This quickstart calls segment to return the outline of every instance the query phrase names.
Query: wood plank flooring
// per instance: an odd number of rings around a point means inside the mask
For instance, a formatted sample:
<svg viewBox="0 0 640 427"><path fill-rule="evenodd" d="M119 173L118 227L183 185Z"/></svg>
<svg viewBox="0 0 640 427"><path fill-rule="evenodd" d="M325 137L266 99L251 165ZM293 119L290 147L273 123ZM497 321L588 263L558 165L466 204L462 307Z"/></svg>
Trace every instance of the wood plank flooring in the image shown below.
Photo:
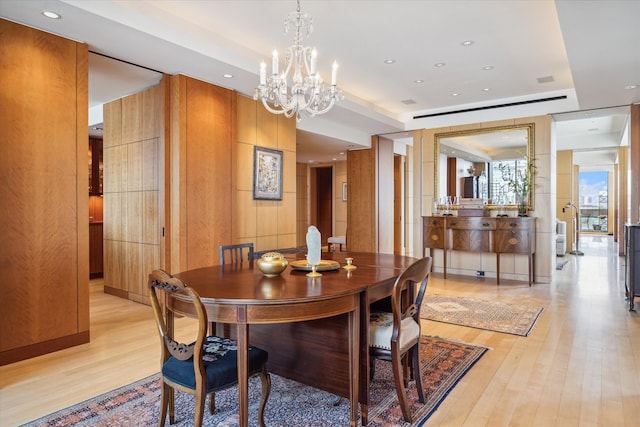
<svg viewBox="0 0 640 427"><path fill-rule="evenodd" d="M531 334L523 337L428 321L424 322L423 331L428 334L487 346L491 349L453 390L424 426L638 426L640 421L640 314L628 311L624 295L624 259L617 256L617 245L610 236L583 236L580 243L585 257L564 256L569 262L562 271L557 271L552 284L534 284L530 289L526 283L503 281L498 287L493 279L431 276L428 291L544 307L543 312ZM91 287L91 343L36 358L0 367L0 427L14 426L157 372L159 367L159 343L150 307L103 294L101 281L93 281ZM184 335L190 328L190 320L180 318L176 328Z"/></svg>

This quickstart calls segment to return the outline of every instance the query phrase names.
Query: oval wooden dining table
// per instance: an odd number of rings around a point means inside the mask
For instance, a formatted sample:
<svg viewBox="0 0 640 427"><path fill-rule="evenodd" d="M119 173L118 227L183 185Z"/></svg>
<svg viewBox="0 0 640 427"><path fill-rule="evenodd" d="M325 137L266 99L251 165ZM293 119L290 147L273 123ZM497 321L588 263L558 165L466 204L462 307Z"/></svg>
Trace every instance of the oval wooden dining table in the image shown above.
<svg viewBox="0 0 640 427"><path fill-rule="evenodd" d="M294 270L290 265L279 277L265 277L254 261L193 269L174 275L199 292L210 320L219 324L234 324L238 350L238 398L240 427L248 426L248 343L269 351L269 371L350 399L350 426L358 425L358 402L360 402L363 425L366 425L369 393L368 332L369 304L389 295L396 277L416 258L386 254L342 252L322 253L322 259L337 261L342 268L321 272L322 276L315 278L307 277L307 271ZM166 303L183 311L188 309L185 302L179 299L171 299ZM356 269L348 271L343 268L346 257L351 257ZM304 258L304 254L285 255L290 263Z"/></svg>

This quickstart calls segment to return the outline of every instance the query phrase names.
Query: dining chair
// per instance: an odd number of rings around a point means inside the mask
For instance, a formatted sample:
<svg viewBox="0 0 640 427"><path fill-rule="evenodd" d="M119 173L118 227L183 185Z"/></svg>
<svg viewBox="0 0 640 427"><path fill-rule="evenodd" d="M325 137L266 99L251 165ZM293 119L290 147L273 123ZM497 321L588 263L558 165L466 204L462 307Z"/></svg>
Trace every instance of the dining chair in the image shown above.
<svg viewBox="0 0 640 427"><path fill-rule="evenodd" d="M410 379L408 361L414 376L420 404L425 402L421 379L420 362L419 358L421 329L420 324L420 310L424 297L431 268L432 261L431 257L425 257L415 262L399 275L394 284L391 296L391 312L380 311L370 313L369 337L370 379L374 377L375 359L391 361L395 386L403 416L406 421L411 423L412 419L405 391Z"/></svg>
<svg viewBox="0 0 640 427"><path fill-rule="evenodd" d="M161 341L161 370L162 384L160 414L160 427L164 426L168 410L170 424L175 424L175 413L174 394L176 389L195 396L194 427L202 426L206 396L210 395L209 410L212 414L215 409L215 392L235 386L238 382L236 341L216 336L207 336L208 319L205 308L197 292L177 278L172 277L162 270L154 270L149 276L148 283L150 297ZM271 379L266 366L269 353L257 347L249 347L248 376L260 375L262 391L258 412L258 419L260 426L264 426L264 411L271 388ZM188 316L193 317L193 309L197 316L197 335L194 342L187 344L175 341L173 337L172 319L174 315ZM161 299L163 293L175 294L180 300L180 304L170 304L168 299Z"/></svg>
<svg viewBox="0 0 640 427"><path fill-rule="evenodd" d="M245 260L250 261L254 259L254 243L243 243L241 244L221 245L219 248L219 254L220 264L233 263L240 263Z"/></svg>

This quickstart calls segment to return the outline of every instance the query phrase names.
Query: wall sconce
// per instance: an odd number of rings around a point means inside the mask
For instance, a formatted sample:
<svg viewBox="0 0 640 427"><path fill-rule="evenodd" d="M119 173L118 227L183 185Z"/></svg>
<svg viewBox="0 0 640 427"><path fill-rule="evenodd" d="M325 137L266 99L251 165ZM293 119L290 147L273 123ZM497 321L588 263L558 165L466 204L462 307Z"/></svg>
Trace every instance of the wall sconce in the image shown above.
<svg viewBox="0 0 640 427"><path fill-rule="evenodd" d="M581 256L585 254L579 250L580 226L579 215L579 211L577 207L570 201L562 208L564 213L566 208L571 208L575 209L575 216L573 219L573 228L574 232L575 250L568 252L571 254Z"/></svg>

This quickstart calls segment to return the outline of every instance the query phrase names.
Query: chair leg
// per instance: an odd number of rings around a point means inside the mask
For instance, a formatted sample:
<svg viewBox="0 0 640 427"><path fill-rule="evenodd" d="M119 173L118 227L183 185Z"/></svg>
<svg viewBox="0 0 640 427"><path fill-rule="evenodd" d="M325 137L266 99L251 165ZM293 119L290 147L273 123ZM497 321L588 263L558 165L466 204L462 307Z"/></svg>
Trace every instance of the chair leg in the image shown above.
<svg viewBox="0 0 640 427"><path fill-rule="evenodd" d="M167 388L168 403L169 409L169 421L171 425L175 424L175 390L171 387L167 385L165 385Z"/></svg>
<svg viewBox="0 0 640 427"><path fill-rule="evenodd" d="M370 357L369 360L370 371L369 376L370 381L373 380L375 373L375 359L374 357Z"/></svg>
<svg viewBox="0 0 640 427"><path fill-rule="evenodd" d="M209 398L209 413L212 414L215 412L215 393L210 393Z"/></svg>
<svg viewBox="0 0 640 427"><path fill-rule="evenodd" d="M394 376L394 380L399 403L403 414L404 419L409 423L413 422L410 413L404 385L403 358L394 354L392 357L392 367Z"/></svg>
<svg viewBox="0 0 640 427"><path fill-rule="evenodd" d="M203 422L204 410L206 403L206 393L201 389L199 393L196 389L195 397L195 401L196 405L195 406L194 423L194 427L201 427Z"/></svg>
<svg viewBox="0 0 640 427"><path fill-rule="evenodd" d="M267 401L269 397L271 389L271 378L268 372L266 365L264 365L260 376L262 387L262 393L260 402L259 406L258 419L260 427L265 427L264 417L264 413Z"/></svg>
<svg viewBox="0 0 640 427"><path fill-rule="evenodd" d="M425 399L422 384L422 379L419 354L419 344L415 344L417 345L410 351L411 355L413 369L413 374L420 403L424 403Z"/></svg>
<svg viewBox="0 0 640 427"><path fill-rule="evenodd" d="M165 424L168 409L169 405L170 390L172 390L168 385L163 382L162 384L160 410L159 427L163 427ZM173 412L171 412L170 419L170 423L173 424Z"/></svg>

